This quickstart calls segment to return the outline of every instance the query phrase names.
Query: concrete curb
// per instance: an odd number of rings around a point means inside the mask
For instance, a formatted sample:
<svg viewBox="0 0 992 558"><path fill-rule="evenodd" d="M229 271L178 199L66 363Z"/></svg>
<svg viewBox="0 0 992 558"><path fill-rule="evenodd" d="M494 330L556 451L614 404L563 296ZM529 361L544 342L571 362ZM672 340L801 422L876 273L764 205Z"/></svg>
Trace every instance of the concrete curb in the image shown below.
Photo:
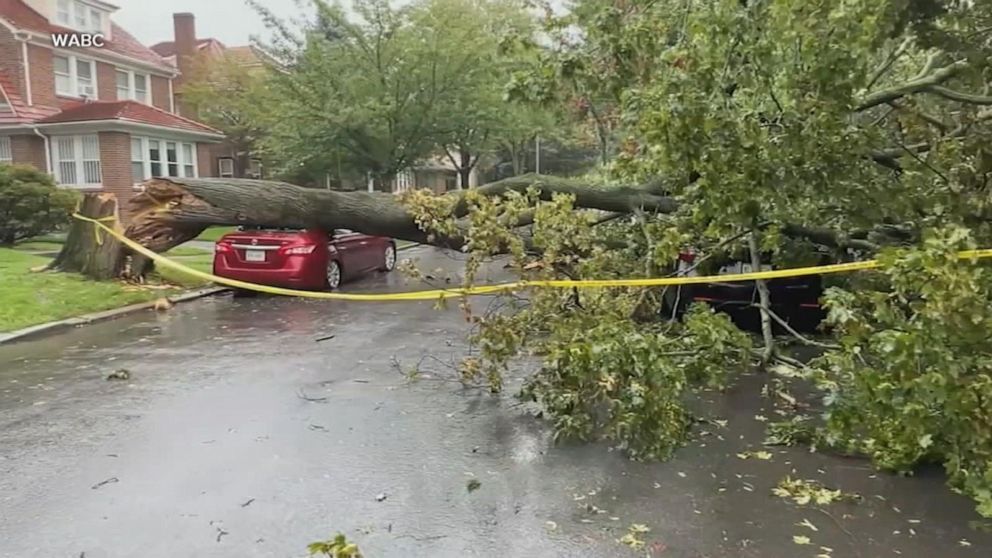
<svg viewBox="0 0 992 558"><path fill-rule="evenodd" d="M72 328L112 319L136 312L150 309L155 306L155 302L151 301L94 313L33 326L5 333L0 333L0 345L56 333ZM226 287L211 287L185 293L174 297L165 297L174 303L185 302L213 295L230 290ZM421 244L408 244L397 247L397 252L403 251L422 246Z"/></svg>
<svg viewBox="0 0 992 558"><path fill-rule="evenodd" d="M109 320L140 311L152 309L155 305L155 300L94 313L33 326L5 333L0 333L0 345L25 340L59 332L76 327ZM193 291L172 297L164 297L175 303L181 303L217 294L229 290L225 287L211 287Z"/></svg>

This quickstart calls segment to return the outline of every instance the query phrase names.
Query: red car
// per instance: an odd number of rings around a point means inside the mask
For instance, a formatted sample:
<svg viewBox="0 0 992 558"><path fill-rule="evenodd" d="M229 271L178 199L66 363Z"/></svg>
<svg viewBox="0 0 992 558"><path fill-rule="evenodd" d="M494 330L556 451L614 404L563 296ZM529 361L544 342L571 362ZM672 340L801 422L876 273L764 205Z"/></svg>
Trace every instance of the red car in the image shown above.
<svg viewBox="0 0 992 558"><path fill-rule="evenodd" d="M392 271L396 263L396 247L392 239L366 235L346 230L336 230L331 234L315 229L304 230L263 228L253 229L241 228L226 235L216 242L213 269L214 274L222 277L260 284L298 289L313 290L336 289L344 279L351 279L373 271Z"/></svg>

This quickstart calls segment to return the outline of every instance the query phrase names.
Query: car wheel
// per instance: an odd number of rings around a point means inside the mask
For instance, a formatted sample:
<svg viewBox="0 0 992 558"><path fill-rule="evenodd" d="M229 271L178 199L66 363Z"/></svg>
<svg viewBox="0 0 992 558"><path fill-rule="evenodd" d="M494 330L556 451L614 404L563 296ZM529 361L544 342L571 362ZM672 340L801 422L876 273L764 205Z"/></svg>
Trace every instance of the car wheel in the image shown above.
<svg viewBox="0 0 992 558"><path fill-rule="evenodd" d="M391 243L384 249L383 264L378 270L386 272L392 271L395 268L397 257L396 247Z"/></svg>
<svg viewBox="0 0 992 558"><path fill-rule="evenodd" d="M340 265L336 260L328 260L326 276L327 287L330 289L336 289L341 285L342 273Z"/></svg>

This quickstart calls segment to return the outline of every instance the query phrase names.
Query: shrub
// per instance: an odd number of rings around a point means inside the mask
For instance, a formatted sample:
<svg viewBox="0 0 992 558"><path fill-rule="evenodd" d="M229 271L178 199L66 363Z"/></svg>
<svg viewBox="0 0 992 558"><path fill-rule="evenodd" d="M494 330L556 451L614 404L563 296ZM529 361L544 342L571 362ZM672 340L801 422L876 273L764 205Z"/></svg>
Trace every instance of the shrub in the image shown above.
<svg viewBox="0 0 992 558"><path fill-rule="evenodd" d="M50 176L30 166L0 164L0 245L11 245L18 241L51 231L67 223L77 199L76 192L59 189Z"/></svg>
<svg viewBox="0 0 992 558"><path fill-rule="evenodd" d="M843 348L819 359L820 386L825 389L827 404L825 442L844 450L867 454L881 468L906 472L926 462L943 463L953 487L975 499L980 514L992 518L992 371L992 347L987 340L992 324L992 270L985 263L958 259L957 251L975 247L972 239L965 229L949 229L930 236L920 249L901 250L881 256L892 290L851 292L833 289L826 296L830 322L839 333Z"/></svg>

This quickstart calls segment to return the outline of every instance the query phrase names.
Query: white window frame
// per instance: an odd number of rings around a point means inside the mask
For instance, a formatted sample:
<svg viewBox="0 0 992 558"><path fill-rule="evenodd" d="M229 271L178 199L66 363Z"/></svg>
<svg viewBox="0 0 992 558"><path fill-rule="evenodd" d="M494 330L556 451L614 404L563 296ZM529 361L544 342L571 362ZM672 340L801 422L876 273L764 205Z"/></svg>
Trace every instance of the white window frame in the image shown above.
<svg viewBox="0 0 992 558"><path fill-rule="evenodd" d="M103 31L104 21L107 17L106 11L78 0L56 0L55 11L55 24L83 32L99 33Z"/></svg>
<svg viewBox="0 0 992 558"><path fill-rule="evenodd" d="M8 164L13 162L12 151L12 144L10 136L0 136L0 163L6 163Z"/></svg>
<svg viewBox="0 0 992 558"><path fill-rule="evenodd" d="M159 157L156 161L160 166L161 173L157 176L169 177L169 164L167 152L167 144L172 143L176 145L176 155L177 177L185 177L185 167L192 165L193 174L192 178L198 178L198 167L196 143L192 141L155 137L137 136L131 135L131 142L140 141L141 149L141 159L135 159L132 152L130 160L132 176L133 178L133 163L141 162L143 166L143 176L139 179L135 179L135 185L152 177L151 170L152 161L150 155L150 142L158 142L159 150ZM188 145L190 149L191 161L186 160L184 145Z"/></svg>
<svg viewBox="0 0 992 558"><path fill-rule="evenodd" d="M60 185L70 188L97 188L102 187L102 168L100 156L101 151L98 134L83 134L79 135L70 135L54 136L50 138L52 164L56 179ZM77 180L70 183L62 179L62 163L72 163ZM62 160L60 153L60 143L65 140L71 141L73 148L72 159ZM84 145L88 139L96 144L96 158L86 158L84 154ZM86 173L87 163L96 167L98 177L96 181L86 181Z"/></svg>
<svg viewBox="0 0 992 558"><path fill-rule="evenodd" d="M151 76L150 74L117 67L115 70L115 88L118 100L134 100L148 105L152 105ZM137 93L138 91L136 87L137 81L137 76L144 77L145 82L144 99L139 99ZM127 76L127 84L126 93L123 97L121 93L123 89L117 82L117 77L122 74Z"/></svg>
<svg viewBox="0 0 992 558"><path fill-rule="evenodd" d="M234 159L231 157L219 157L218 160L218 177L227 178L234 177ZM229 168L225 170L225 162Z"/></svg>
<svg viewBox="0 0 992 558"><path fill-rule="evenodd" d="M55 80L56 88L56 95L66 97L82 97L83 95L80 89L78 71L78 63L88 63L91 71L92 95L86 94L87 98L98 99L97 65L95 60L70 54L56 53L53 58L53 72L55 76L63 75L69 78L69 91L58 91L58 79ZM68 74L60 73L54 69L55 67L54 58L62 58L68 60Z"/></svg>

